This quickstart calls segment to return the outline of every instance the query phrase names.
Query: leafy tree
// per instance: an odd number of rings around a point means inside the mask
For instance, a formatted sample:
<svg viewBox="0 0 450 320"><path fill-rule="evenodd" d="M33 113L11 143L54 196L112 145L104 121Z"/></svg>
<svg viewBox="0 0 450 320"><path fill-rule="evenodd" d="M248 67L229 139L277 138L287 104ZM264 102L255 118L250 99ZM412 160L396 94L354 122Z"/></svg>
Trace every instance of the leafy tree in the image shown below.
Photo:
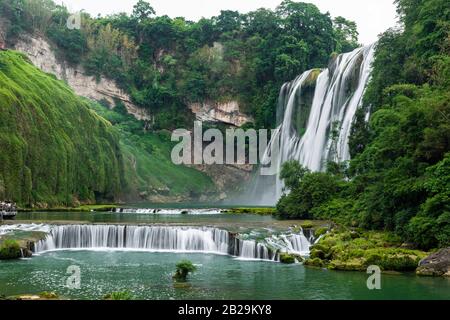
<svg viewBox="0 0 450 320"><path fill-rule="evenodd" d="M215 18L214 19L217 28L220 33L226 33L234 31L239 30L241 26L242 18L239 12L235 11L226 10L224 11L222 10L219 16Z"/></svg>
<svg viewBox="0 0 450 320"><path fill-rule="evenodd" d="M336 46L335 51L339 53L343 52L347 52L351 51L359 46L358 42L358 38L359 34L357 30L357 24L353 21L349 21L343 17L339 16L332 20L333 22L334 32L335 36Z"/></svg>
<svg viewBox="0 0 450 320"><path fill-rule="evenodd" d="M281 176L285 183L290 189L290 193L283 196L277 205L277 214L283 218L296 219L310 219L314 218L313 213L313 209L318 206L331 200L339 191L339 179L332 175L327 173L310 172L304 168L297 162L288 162L283 165Z"/></svg>
<svg viewBox="0 0 450 320"><path fill-rule="evenodd" d="M18 242L14 240L8 239L1 241L0 248L0 260L8 260L17 259L21 257L22 255L20 246Z"/></svg>
<svg viewBox="0 0 450 320"><path fill-rule="evenodd" d="M293 190L299 188L301 181L308 172L309 174L309 170L301 166L301 164L297 161L289 161L284 163L281 170L280 177L284 182L285 185L288 189Z"/></svg>
<svg viewBox="0 0 450 320"><path fill-rule="evenodd" d="M151 16L156 14L156 13L152 6L147 2L143 0L140 0L134 5L133 10L132 17L136 19L140 22L141 22L150 18Z"/></svg>

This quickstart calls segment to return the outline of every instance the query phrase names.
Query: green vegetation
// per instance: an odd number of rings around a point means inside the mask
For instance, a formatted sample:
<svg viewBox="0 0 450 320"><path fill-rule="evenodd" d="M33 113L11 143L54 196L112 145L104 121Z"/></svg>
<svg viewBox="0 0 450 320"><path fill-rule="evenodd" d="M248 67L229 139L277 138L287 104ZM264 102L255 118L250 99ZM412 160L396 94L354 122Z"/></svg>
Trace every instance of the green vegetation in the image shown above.
<svg viewBox="0 0 450 320"><path fill-rule="evenodd" d="M292 255L288 253L280 253L280 262L284 264L294 264L295 262L295 257Z"/></svg>
<svg viewBox="0 0 450 320"><path fill-rule="evenodd" d="M2 116L0 122L0 198L12 199L22 206L38 205L43 207L61 205L68 206L82 202L91 203L98 201L113 202L123 185L123 164L118 137L110 124L90 110L85 102L76 96L65 84L42 72L32 65L18 52L0 52L0 108Z"/></svg>
<svg viewBox="0 0 450 320"><path fill-rule="evenodd" d="M124 106L119 104L112 110L98 103L90 102L90 107L98 114L112 123L120 138L120 146L125 164L126 187L122 193L135 196L128 200L136 200L138 194L145 198L152 195L175 196L180 195L186 198L198 198L202 195L211 194L215 192L215 186L209 177L193 168L173 164L171 157L171 151L174 145L170 138L170 134L166 131L156 132L147 132L143 130L144 124L127 113Z"/></svg>
<svg viewBox="0 0 450 320"><path fill-rule="evenodd" d="M222 11L219 16L193 22L179 17L157 16L150 4L142 0L138 1L131 15L121 14L94 18L83 12L82 30L68 30L66 23L69 13L66 7L58 5L49 0L0 0L0 14L10 22L7 37L9 42L14 42L21 34L37 32L48 37L55 46L60 57L72 65L81 65L91 74L98 77L103 75L116 80L132 96L134 103L156 114L154 129L169 129L192 126L186 104L193 102L238 100L244 111L254 117L256 127L270 127L274 125L276 101L281 84L309 68L326 66L331 54L350 50L358 46L356 24L341 17L332 19L328 13L322 14L315 5L285 0L275 10L261 9L244 14L234 11Z"/></svg>
<svg viewBox="0 0 450 320"><path fill-rule="evenodd" d="M427 253L420 251L401 248L401 239L391 233L370 231L354 230L343 228L335 228L328 234L321 239L318 244L314 245L311 250L310 257L305 261L305 265L339 270L352 271L365 271L369 265L377 265L384 271L413 271L417 268L419 261L425 257Z"/></svg>
<svg viewBox="0 0 450 320"><path fill-rule="evenodd" d="M302 229L312 229L314 227L314 223L311 221L306 221L302 223L301 226Z"/></svg>
<svg viewBox="0 0 450 320"><path fill-rule="evenodd" d="M283 197L277 205L277 214L282 218L323 219L331 220L344 225L372 230L383 230L395 233L402 242L411 243L424 250L450 246L450 105L450 73L450 26L449 22L450 12L448 2L441 0L422 1L400 0L396 2L403 26L403 30L390 30L382 35L376 49L373 76L365 97L365 106L371 106L372 113L370 121L365 123L362 111L358 114L350 141L352 160L346 164L330 164L327 173L313 173L303 168L297 163L286 163L281 174L292 193ZM338 254L333 256L337 269L340 262L355 263L353 267L348 265L341 268L358 268L368 261L375 261L387 269L409 269L416 261L409 252L386 249L368 249L363 256L343 257ZM321 256L330 252L314 252L309 264L321 266L325 264Z"/></svg>
<svg viewBox="0 0 450 320"><path fill-rule="evenodd" d="M189 274L194 272L198 269L197 268L192 262L187 260L184 260L177 263L176 268L176 272L173 277L174 281L184 282L186 281Z"/></svg>
<svg viewBox="0 0 450 320"><path fill-rule="evenodd" d="M103 297L103 300L133 300L133 297L131 293L127 291L123 291L121 292L115 292L108 294Z"/></svg>
<svg viewBox="0 0 450 320"><path fill-rule="evenodd" d="M93 102L78 97L62 82L55 80L54 77L43 73L33 66L19 52L0 52L0 96L2 116L0 123L0 198L14 199L21 207L55 208L75 207L67 210L72 211L110 210L113 206L105 206L79 205L83 203L113 202L120 197L129 200L138 200L140 194L143 198L153 194L162 194L168 196L182 195L186 198L194 198L214 191L214 186L210 178L195 169L174 165L169 157L173 145L167 133L148 133L143 130L143 123L126 114L122 105L112 110Z"/></svg>
<svg viewBox="0 0 450 320"><path fill-rule="evenodd" d="M228 209L224 212L230 214L237 214L235 215L244 214L248 214L263 215L261 216L268 215L272 215L276 212L274 208L233 208L232 209Z"/></svg>
<svg viewBox="0 0 450 320"><path fill-rule="evenodd" d="M9 239L5 239L7 240L2 241L0 245L0 260L8 260L17 259L21 257L22 257L21 249L19 244L17 241Z"/></svg>

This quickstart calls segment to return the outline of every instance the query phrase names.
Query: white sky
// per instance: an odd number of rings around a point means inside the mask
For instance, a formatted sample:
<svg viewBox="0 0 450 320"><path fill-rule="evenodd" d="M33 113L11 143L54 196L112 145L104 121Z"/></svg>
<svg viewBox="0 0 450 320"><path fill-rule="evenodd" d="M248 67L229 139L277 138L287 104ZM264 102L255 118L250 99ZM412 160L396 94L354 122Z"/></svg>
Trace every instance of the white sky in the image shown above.
<svg viewBox="0 0 450 320"><path fill-rule="evenodd" d="M377 40L377 35L396 25L396 14L395 7L392 0L301 0L304 2L314 3L323 12L330 12L331 16L342 16L346 18L357 22L360 35L359 41L364 44L369 44ZM280 4L282 0L148 0L153 7L158 15L167 15L171 17L185 17L186 19L195 21L203 17L210 17L218 15L221 10L234 10L244 13L263 7L274 9ZM57 3L63 3L68 7L70 11L78 11L83 9L95 17L98 13L105 15L113 13L124 12L131 13L133 7L137 0L56 0Z"/></svg>

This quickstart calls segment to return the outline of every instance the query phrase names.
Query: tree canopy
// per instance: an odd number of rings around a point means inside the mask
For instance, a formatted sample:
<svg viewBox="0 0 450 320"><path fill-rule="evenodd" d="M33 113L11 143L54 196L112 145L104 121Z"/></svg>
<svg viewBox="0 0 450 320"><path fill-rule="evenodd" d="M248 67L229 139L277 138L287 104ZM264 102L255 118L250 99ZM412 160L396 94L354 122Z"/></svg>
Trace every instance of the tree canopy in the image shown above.
<svg viewBox="0 0 450 320"><path fill-rule="evenodd" d="M256 127L274 127L276 101L280 87L284 82L292 80L307 69L327 66L331 53L351 50L357 46L356 24L343 18L333 21L328 13L321 13L315 5L287 0L282 2L276 10L262 9L243 14L236 11L224 10L218 16L193 22L182 18L171 18L167 16L158 16L149 2L139 0L130 16L124 13L101 17L92 17L83 12L81 30L67 30L66 23L69 13L66 7L54 3L50 0L0 0L0 15L11 21L8 36L9 41L14 41L21 33L36 30L50 38L57 48L61 58L74 65L82 64L89 73L98 77L103 75L116 80L130 94L137 105L161 116L156 119L176 119L179 112L188 112L187 105L192 102L237 100L245 113L254 117ZM156 123L155 128L175 127L181 124L175 120L171 123Z"/></svg>

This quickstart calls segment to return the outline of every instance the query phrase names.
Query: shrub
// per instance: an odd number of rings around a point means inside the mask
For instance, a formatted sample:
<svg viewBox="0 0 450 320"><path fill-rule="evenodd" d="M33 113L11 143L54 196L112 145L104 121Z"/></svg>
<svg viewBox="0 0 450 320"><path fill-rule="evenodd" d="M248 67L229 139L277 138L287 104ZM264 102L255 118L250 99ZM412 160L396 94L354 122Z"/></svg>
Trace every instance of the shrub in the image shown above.
<svg viewBox="0 0 450 320"><path fill-rule="evenodd" d="M20 246L18 242L14 240L13 240L8 239L3 241L3 242L0 246L0 260L8 260L21 258L22 254Z"/></svg>
<svg viewBox="0 0 450 320"><path fill-rule="evenodd" d="M186 281L189 274L194 272L198 269L197 268L192 262L187 260L184 260L177 263L176 268L176 272L173 277L176 281Z"/></svg>
<svg viewBox="0 0 450 320"><path fill-rule="evenodd" d="M328 232L328 228L326 227L321 227L323 228L319 228L314 231L314 234L316 238L320 237L320 236L324 235Z"/></svg>
<svg viewBox="0 0 450 320"><path fill-rule="evenodd" d="M280 262L286 264L294 264L295 262L295 257L292 255L288 253L281 253L280 256Z"/></svg>
<svg viewBox="0 0 450 320"><path fill-rule="evenodd" d="M311 259L307 259L305 262L305 265L317 267L322 267L326 264L319 258L315 258Z"/></svg>

